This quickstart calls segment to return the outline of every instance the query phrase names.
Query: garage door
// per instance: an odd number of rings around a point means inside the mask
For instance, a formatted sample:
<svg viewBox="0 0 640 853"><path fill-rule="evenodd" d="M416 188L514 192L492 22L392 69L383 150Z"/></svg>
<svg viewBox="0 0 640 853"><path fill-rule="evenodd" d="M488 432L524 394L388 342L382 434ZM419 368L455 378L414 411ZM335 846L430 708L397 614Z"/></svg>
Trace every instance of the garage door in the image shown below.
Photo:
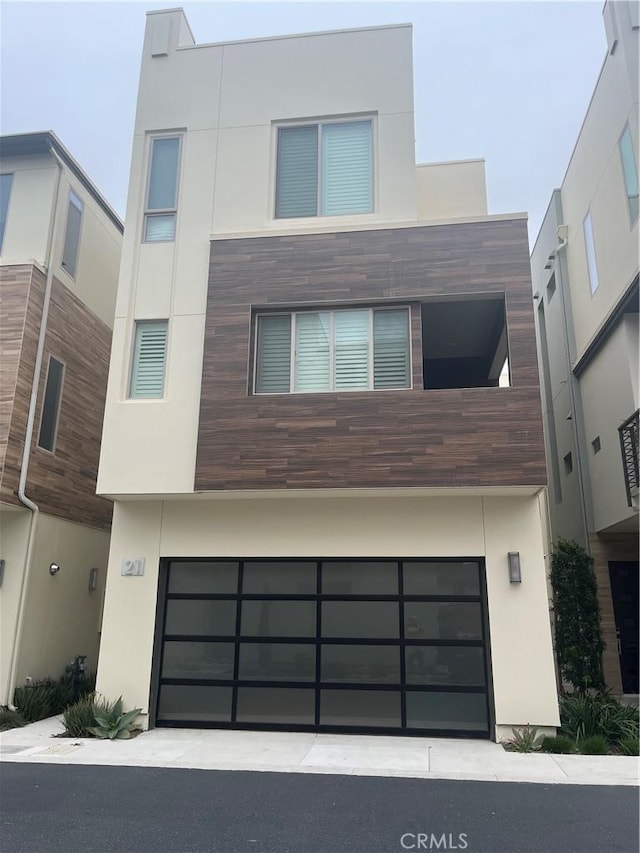
<svg viewBox="0 0 640 853"><path fill-rule="evenodd" d="M155 725L283 729L489 736L484 566L480 559L436 560L251 560L162 560L158 628L154 665Z"/></svg>

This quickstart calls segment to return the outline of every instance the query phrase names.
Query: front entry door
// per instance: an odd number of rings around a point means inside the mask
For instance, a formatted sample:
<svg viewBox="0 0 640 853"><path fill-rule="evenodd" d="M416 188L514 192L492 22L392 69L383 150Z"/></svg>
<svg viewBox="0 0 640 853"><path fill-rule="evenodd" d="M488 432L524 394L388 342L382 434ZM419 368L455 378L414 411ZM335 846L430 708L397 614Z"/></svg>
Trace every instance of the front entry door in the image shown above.
<svg viewBox="0 0 640 853"><path fill-rule="evenodd" d="M638 634L639 630L639 563L635 561L616 561L609 563L610 580L619 647L620 662L623 688L624 694L639 694L639 666L638 662L639 650Z"/></svg>

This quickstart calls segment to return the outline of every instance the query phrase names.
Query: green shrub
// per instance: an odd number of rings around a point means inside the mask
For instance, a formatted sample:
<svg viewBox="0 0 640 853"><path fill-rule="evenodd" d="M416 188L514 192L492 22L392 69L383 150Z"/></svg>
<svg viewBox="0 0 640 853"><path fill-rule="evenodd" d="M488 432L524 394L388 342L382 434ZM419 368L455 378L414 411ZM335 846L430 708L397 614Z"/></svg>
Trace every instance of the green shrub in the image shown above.
<svg viewBox="0 0 640 853"><path fill-rule="evenodd" d="M534 727L526 726L520 729L512 728L513 739L503 744L508 751L526 753L539 750L543 739L542 736L538 736L537 729Z"/></svg>
<svg viewBox="0 0 640 853"><path fill-rule="evenodd" d="M576 751L576 746L574 741L568 737L560 736L553 737L551 736L545 736L542 742L541 749L544 752L558 754L569 754Z"/></svg>
<svg viewBox="0 0 640 853"><path fill-rule="evenodd" d="M581 754L586 755L604 755L609 754L609 745L606 739L600 735L594 735L578 742L578 749Z"/></svg>
<svg viewBox="0 0 640 853"><path fill-rule="evenodd" d="M640 755L640 739L637 737L624 737L619 741L618 746L619 750L623 755L634 756Z"/></svg>
<svg viewBox="0 0 640 853"><path fill-rule="evenodd" d="M587 694L571 694L563 696L560 701L560 712L562 732L578 741L596 735L602 736L614 744L627 737L638 737L639 729L639 715L638 708L624 705L607 693Z"/></svg>
<svg viewBox="0 0 640 853"><path fill-rule="evenodd" d="M131 737L131 733L135 730L135 722L142 709L138 708L128 712L123 712L123 700L121 696L111 705L107 705L97 710L95 715L96 725L91 728L92 735L102 739L127 739Z"/></svg>
<svg viewBox="0 0 640 853"><path fill-rule="evenodd" d="M33 722L62 713L66 708L84 697L92 694L95 686L95 675L88 676L73 680L66 675L57 680L48 678L37 681L32 684L16 688L14 695L14 704L27 722Z"/></svg>
<svg viewBox="0 0 640 853"><path fill-rule="evenodd" d="M18 727L22 727L26 725L26 722L19 711L12 711L8 709L2 709L0 712L0 731L6 731Z"/></svg>
<svg viewBox="0 0 640 853"><path fill-rule="evenodd" d="M92 696L87 696L66 708L63 714L63 724L66 736L77 738L82 737L92 737L91 728L96 725L95 715L96 705L96 699Z"/></svg>
<svg viewBox="0 0 640 853"><path fill-rule="evenodd" d="M563 681L570 683L577 692L584 692L591 689L600 690L605 689L601 656L605 646L601 636L599 604L592 557L574 541L559 539L553 551L550 579L553 590L553 607L555 642L558 665Z"/></svg>

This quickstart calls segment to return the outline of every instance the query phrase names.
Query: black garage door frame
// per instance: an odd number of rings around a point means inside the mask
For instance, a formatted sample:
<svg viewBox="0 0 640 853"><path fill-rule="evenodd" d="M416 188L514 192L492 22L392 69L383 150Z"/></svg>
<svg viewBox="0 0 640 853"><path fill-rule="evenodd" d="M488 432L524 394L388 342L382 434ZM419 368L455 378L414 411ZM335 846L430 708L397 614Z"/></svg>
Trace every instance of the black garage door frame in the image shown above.
<svg viewBox="0 0 640 853"><path fill-rule="evenodd" d="M170 557L160 559L156 616L149 708L149 727L202 728L242 730L288 731L472 738L489 738L494 728L493 682L490 651L491 647L487 599L485 559L467 555L459 557L286 557ZM315 644L316 652L315 680L310 682L248 679L238 678L239 643L296 643L293 637L241 636L241 604L246 601L312 601L316 603L316 637L304 637L304 644ZM168 604L172 599L231 601L238 602L234 636L170 635L173 641L221 642L234 643L234 677L216 678L162 677L163 653ZM483 648L484 686L459 686L448 684L417 684L406 681L404 650L412 646L461 647L479 647ZM321 679L321 647L350 644L400 647L400 683L368 684L360 682L333 682ZM321 635L320 621L321 601L398 602L400 631L397 639L349 637L336 639ZM320 724L320 690L399 691L401 698L401 727ZM416 639L406 636L403 604L408 602L479 603L482 628L482 639ZM412 727L407 725L406 694L415 692L483 694L486 702L486 727L472 729ZM239 688L315 688L315 724L235 721ZM219 686L233 689L231 720L157 719L162 685ZM321 565L333 563L397 563L398 594L326 594L321 592ZM477 594L405 595L403 588L403 563L461 564L475 563L478 567L479 588ZM264 563L316 563L316 592L307 594L247 593L242 591L245 564ZM169 571L171 563L238 563L238 588L234 593L173 593L169 591Z"/></svg>

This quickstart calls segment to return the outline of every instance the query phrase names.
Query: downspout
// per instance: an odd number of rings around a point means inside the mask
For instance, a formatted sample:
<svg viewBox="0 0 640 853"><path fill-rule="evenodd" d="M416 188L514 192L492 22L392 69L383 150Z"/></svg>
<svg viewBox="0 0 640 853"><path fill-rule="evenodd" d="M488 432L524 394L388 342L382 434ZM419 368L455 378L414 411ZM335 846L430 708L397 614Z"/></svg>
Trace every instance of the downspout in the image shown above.
<svg viewBox="0 0 640 853"><path fill-rule="evenodd" d="M22 632L26 606L28 584L32 565L39 506L26 495L26 488L31 444L34 426L39 382L41 372L50 301L53 281L53 271L52 256L57 234L59 198L63 164L50 143L50 152L58 167L52 215L48 234L45 265L47 271L44 296L28 414L17 495L22 504L31 512L27 547L18 603L18 612L12 641L8 685L7 705L14 711L13 698L16 684L18 663L22 640Z"/></svg>

